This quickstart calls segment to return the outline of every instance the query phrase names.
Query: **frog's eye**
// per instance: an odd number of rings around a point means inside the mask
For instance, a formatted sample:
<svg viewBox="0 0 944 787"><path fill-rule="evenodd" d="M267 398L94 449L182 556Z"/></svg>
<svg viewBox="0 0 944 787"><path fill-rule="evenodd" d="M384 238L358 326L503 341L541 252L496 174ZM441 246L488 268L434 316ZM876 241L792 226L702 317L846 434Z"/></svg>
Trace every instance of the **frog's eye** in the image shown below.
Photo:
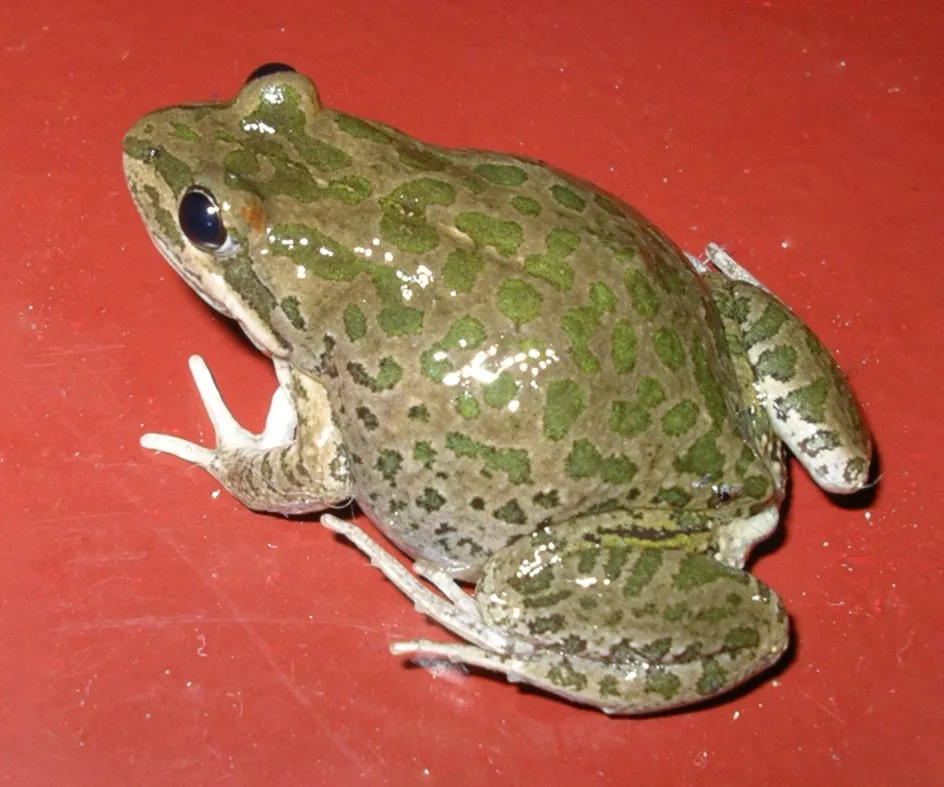
<svg viewBox="0 0 944 787"><path fill-rule="evenodd" d="M214 252L222 248L227 239L227 232L220 214L219 206L211 193L199 187L191 187L184 195L180 202L178 217L181 229L189 240L199 248L205 251Z"/></svg>
<svg viewBox="0 0 944 787"><path fill-rule="evenodd" d="M291 72L295 72L294 68L286 64L277 62L272 62L260 66L251 73L246 80L246 84L261 77L276 73Z"/></svg>

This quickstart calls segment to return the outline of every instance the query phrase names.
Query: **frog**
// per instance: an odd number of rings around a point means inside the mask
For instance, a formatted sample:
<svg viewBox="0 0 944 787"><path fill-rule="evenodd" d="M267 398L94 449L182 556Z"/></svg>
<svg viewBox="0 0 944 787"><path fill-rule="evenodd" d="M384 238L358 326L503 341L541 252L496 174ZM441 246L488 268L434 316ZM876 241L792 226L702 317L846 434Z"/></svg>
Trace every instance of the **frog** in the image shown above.
<svg viewBox="0 0 944 787"><path fill-rule="evenodd" d="M426 143L384 124L327 108L312 80L285 65L255 71L233 99L171 106L145 115L123 137L123 164L129 191L153 243L175 271L214 309L237 322L253 345L272 360L277 382L263 432L249 432L230 414L203 359L192 355L189 367L216 434L213 448L167 434L145 433L140 444L204 468L233 496L253 510L297 517L320 515L320 524L352 543L430 619L454 635L454 642L422 639L392 643L389 650L423 663L446 663L498 675L566 701L614 715L642 716L693 705L726 694L778 663L791 639L790 617L775 591L744 568L752 548L776 531L787 484L788 450L826 493L851 494L868 486L873 440L850 386L827 349L799 317L714 242L699 256L688 255L637 210L613 194L534 158ZM335 514L355 502L379 535Z"/></svg>

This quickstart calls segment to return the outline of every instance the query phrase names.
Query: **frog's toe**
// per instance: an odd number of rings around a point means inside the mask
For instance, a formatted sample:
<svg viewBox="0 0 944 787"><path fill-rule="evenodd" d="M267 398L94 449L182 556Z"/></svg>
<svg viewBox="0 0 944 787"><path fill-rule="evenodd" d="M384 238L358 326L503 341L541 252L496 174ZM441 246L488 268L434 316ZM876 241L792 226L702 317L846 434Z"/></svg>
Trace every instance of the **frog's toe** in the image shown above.
<svg viewBox="0 0 944 787"><path fill-rule="evenodd" d="M715 268L730 280L748 283L762 290L767 291L766 287L747 270L739 264L718 244L713 242L706 245L705 256Z"/></svg>
<svg viewBox="0 0 944 787"><path fill-rule="evenodd" d="M140 445L146 449L167 453L208 470L213 461L216 452L205 447L171 435L155 433L146 433L140 437Z"/></svg>
<svg viewBox="0 0 944 787"><path fill-rule="evenodd" d="M321 516L321 524L334 532L344 536L355 546L408 598L412 601L417 611L428 616L456 635L482 649L496 653L527 652L533 650L532 646L512 639L496 628L484 622L473 601L445 572L430 568L428 564L422 563L416 568L442 592L445 598L433 592L421 582L385 549L360 528L351 523L329 514ZM459 594L469 600L462 600Z"/></svg>
<svg viewBox="0 0 944 787"><path fill-rule="evenodd" d="M202 357L198 355L192 355L189 359L188 364L195 384L215 433L218 450L261 447L260 436L253 434L241 426L232 415L222 398L211 372Z"/></svg>

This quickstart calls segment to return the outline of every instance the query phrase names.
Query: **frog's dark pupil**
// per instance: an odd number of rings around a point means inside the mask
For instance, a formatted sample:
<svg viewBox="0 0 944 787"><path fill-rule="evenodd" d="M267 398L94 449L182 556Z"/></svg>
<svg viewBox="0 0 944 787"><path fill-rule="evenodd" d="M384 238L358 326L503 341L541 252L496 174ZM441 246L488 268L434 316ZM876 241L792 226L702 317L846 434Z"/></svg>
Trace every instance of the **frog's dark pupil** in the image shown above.
<svg viewBox="0 0 944 787"><path fill-rule="evenodd" d="M181 229L190 241L197 246L206 250L217 250L223 245L226 239L226 231L220 216L219 209L213 197L205 191L198 189L192 189L185 194L180 203L179 212L179 221Z"/></svg>
<svg viewBox="0 0 944 787"><path fill-rule="evenodd" d="M274 62L261 65L250 74L246 81L248 83L255 79L275 73L288 72L295 72L295 69L288 65L282 63Z"/></svg>

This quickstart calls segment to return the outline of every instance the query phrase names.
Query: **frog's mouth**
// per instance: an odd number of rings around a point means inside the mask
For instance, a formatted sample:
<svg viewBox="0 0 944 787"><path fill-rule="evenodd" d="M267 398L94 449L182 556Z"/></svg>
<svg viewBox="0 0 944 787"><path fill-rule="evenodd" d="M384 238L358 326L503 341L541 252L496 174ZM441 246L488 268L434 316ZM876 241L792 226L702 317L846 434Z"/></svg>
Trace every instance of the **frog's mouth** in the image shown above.
<svg viewBox="0 0 944 787"><path fill-rule="evenodd" d="M222 273L209 269L209 266L193 269L184 264L180 255L174 253L162 236L152 234L151 238L155 246L170 266L205 303L224 316L234 320L238 323L247 337L258 350L269 357L287 358L286 348L269 326L235 293L226 281ZM207 254L191 247L192 253Z"/></svg>

